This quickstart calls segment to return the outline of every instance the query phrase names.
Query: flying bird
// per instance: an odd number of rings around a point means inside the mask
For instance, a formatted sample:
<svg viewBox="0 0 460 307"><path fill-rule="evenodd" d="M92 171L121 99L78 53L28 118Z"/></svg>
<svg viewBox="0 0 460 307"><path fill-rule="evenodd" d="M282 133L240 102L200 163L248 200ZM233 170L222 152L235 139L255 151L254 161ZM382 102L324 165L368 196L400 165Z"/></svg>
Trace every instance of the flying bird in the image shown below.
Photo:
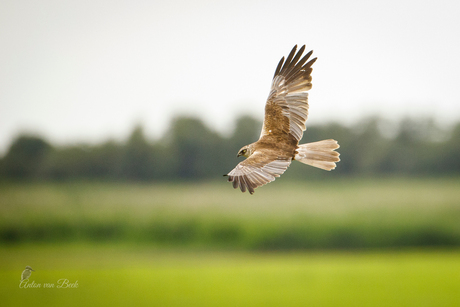
<svg viewBox="0 0 460 307"><path fill-rule="evenodd" d="M265 107L265 115L262 129L259 140L240 149L237 155L247 157L244 161L240 162L232 171L227 174L229 182L232 182L235 189L239 187L243 193L248 190L250 194L254 194L254 189L270 182L284 173L293 160L322 169L330 171L336 167L336 162L340 161L339 153L334 150L339 148L338 142L332 139L298 145L306 128L305 123L308 116L308 90L312 88L311 79L312 65L317 58L308 61L313 51L308 52L305 56L301 57L305 49L305 44L297 51L297 44L291 51L286 59L283 57L276 68L268 98Z"/></svg>

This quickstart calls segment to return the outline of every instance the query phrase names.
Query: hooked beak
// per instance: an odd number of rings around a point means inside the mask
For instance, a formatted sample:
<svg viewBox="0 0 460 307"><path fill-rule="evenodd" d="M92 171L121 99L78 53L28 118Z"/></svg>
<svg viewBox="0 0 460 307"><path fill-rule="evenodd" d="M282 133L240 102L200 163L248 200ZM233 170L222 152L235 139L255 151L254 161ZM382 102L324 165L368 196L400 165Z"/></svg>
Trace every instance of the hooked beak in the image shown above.
<svg viewBox="0 0 460 307"><path fill-rule="evenodd" d="M237 155L237 158L241 156L241 154L239 152Z"/></svg>

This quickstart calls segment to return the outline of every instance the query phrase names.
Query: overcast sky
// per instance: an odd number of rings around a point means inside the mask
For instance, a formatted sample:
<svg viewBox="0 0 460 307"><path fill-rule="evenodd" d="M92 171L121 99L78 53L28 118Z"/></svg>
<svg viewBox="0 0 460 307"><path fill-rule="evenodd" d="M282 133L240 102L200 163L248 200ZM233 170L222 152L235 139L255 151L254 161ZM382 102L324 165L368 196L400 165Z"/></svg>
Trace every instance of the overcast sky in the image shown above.
<svg viewBox="0 0 460 307"><path fill-rule="evenodd" d="M47 1L2 0L0 4L0 153L4 153L15 136L23 131L42 135L55 144L69 144L82 141L95 142L110 138L124 139L138 122L143 124L149 137L158 137L166 130L173 116L189 114L199 116L209 125L222 132L231 131L235 117L244 114L250 114L262 120L264 104L277 63L295 44L306 45L319 59L314 65L313 88L310 92L310 123L318 123L339 120L349 123L369 114L379 114L390 119L405 116L433 116L440 122L451 123L460 119L460 1L410 1L406 0L364 1L138 1Z"/></svg>

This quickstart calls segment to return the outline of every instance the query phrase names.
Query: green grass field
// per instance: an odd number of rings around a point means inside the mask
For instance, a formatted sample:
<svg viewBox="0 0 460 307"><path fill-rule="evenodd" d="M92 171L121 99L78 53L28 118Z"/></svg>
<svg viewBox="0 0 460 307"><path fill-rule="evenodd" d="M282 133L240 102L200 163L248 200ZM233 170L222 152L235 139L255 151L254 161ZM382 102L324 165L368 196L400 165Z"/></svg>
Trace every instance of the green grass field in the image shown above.
<svg viewBox="0 0 460 307"><path fill-rule="evenodd" d="M345 179L330 181L303 182L277 181L260 189L253 195L235 190L227 183L151 184L92 183L54 183L8 184L0 185L0 242L11 244L46 242L143 242L148 244L258 250L277 250L347 248L459 247L460 241L460 178L444 179L384 179L362 180Z"/></svg>
<svg viewBox="0 0 460 307"><path fill-rule="evenodd" d="M256 195L242 194L228 184L192 183L184 184L60 183L0 184L0 306L107 306L405 306L460 306L460 179L400 179L346 180L302 182L277 181L256 191ZM30 279L42 288L20 288L20 275L26 264L35 269ZM77 288L56 289L59 278L79 283ZM54 284L56 288L44 288L44 284Z"/></svg>
<svg viewBox="0 0 460 307"><path fill-rule="evenodd" d="M235 306L458 306L460 302L460 251L340 252L263 253L160 250L131 245L67 245L63 246L30 245L3 248L0 258L0 295L3 306ZM36 270L29 279L37 284L43 284L41 288L19 288L20 273L26 264L30 265ZM78 284L78 288L43 288L45 283L56 283L61 277Z"/></svg>

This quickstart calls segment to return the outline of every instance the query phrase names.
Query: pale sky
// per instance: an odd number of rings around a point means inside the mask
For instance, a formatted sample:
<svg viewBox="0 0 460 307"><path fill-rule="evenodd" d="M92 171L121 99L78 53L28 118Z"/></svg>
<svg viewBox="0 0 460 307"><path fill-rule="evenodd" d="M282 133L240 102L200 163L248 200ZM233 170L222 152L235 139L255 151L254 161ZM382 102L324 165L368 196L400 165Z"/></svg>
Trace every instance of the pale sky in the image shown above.
<svg viewBox="0 0 460 307"><path fill-rule="evenodd" d="M318 58L313 70L313 88L310 92L310 123L320 123L335 120L351 123L367 115L375 114L396 119L405 116L433 116L441 123L450 123L460 120L460 1L411 1L407 0L345 1L113 1L106 0L76 1L47 0L34 1L2 0L0 4L0 154L5 152L15 136L22 132L30 132L43 136L55 144L71 144L77 142L96 142L113 138L120 140L126 138L135 124L142 123L150 137L160 137L175 115L196 115L222 133L231 132L235 118L243 114L250 114L262 120L264 107L275 68L280 58L287 55L293 46L306 44Z"/></svg>

